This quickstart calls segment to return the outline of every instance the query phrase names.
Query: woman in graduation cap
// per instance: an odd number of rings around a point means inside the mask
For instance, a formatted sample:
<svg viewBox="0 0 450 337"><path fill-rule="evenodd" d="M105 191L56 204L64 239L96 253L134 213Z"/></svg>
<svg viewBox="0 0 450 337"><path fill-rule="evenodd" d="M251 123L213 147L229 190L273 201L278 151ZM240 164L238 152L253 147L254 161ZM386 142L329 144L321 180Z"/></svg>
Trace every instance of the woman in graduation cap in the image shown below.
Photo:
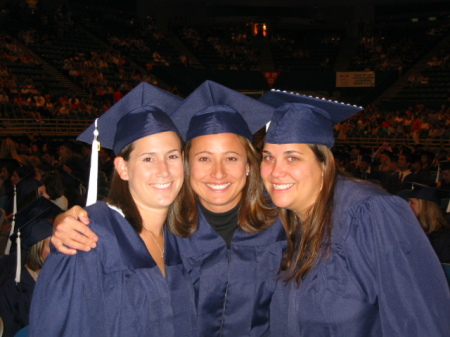
<svg viewBox="0 0 450 337"><path fill-rule="evenodd" d="M333 126L363 108L284 92L271 91L261 99L276 108L266 135L260 174L273 201L279 208L288 239L287 249L281 267L282 273L271 302L271 331L273 336L359 336L450 336L450 293L439 262L407 203L397 196L393 196L371 184L346 177L337 172L331 149L334 143Z"/></svg>
<svg viewBox="0 0 450 337"><path fill-rule="evenodd" d="M180 203L173 222L190 230L186 238L177 238L181 256L194 285L199 330L201 336L263 336L269 331L269 307L285 242L284 230L277 216L277 210L269 201L263 190L263 186L259 173L260 155L252 145L252 135L269 121L273 108L228 88L207 80L187 97L181 105L170 114L186 142L185 153L185 185L180 194ZM73 248L85 250L91 243L88 238L96 239L88 228L69 220L59 223L53 241L57 248L66 253L74 252L61 246L61 242ZM76 235L71 228L76 228L87 236ZM85 222L84 214L75 212Z"/></svg>
<svg viewBox="0 0 450 337"><path fill-rule="evenodd" d="M165 113L179 105L181 99L146 83L142 83L136 87L102 116L98 121L99 138L104 146L113 148L116 157L110 195L107 202L99 201L87 207L91 227L99 237L98 247L90 252L82 252L73 256L52 252L42 271L34 293L30 318L30 334L34 336L197 336L193 288L180 259L178 249L172 233L184 232L184 228L170 225L174 210L172 205L183 184L183 161L182 140L170 117ZM91 126L79 139L90 138L95 127Z"/></svg>
<svg viewBox="0 0 450 337"><path fill-rule="evenodd" d="M417 184L413 184L413 188L409 195L408 201L410 206L427 236L441 263L450 263L450 226L444 216L444 213L440 206L441 199L439 193L447 192L436 188Z"/></svg>
<svg viewBox="0 0 450 337"><path fill-rule="evenodd" d="M8 253L0 258L0 316L3 320L4 324L4 330L3 337L11 337L22 328L28 325L30 308L33 293L35 285L44 262L50 251L50 237L52 234L52 222L50 221L63 211L44 197L40 197L28 205L15 215L14 222L14 231L10 239L15 242Z"/></svg>

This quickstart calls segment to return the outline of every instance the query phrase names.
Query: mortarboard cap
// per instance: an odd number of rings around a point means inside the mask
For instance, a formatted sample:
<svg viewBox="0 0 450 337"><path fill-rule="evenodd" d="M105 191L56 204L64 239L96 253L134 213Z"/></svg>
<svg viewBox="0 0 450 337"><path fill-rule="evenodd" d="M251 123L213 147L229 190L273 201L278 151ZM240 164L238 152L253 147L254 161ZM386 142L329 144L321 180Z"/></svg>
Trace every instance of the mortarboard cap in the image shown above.
<svg viewBox="0 0 450 337"><path fill-rule="evenodd" d="M10 238L14 241L17 237L17 232L20 231L21 242L22 248L27 250L40 241L52 235L52 223L47 220L52 219L62 212L60 208L49 200L43 197L39 197L15 214L15 218L16 224L14 233Z"/></svg>
<svg viewBox="0 0 450 337"><path fill-rule="evenodd" d="M297 143L314 144L320 144L325 145L331 148L334 144L333 126L361 111L363 107L346 104L334 101L275 90L272 90L261 97L260 101L270 105L276 108L266 135L265 141L268 143L279 144Z"/></svg>
<svg viewBox="0 0 450 337"><path fill-rule="evenodd" d="M430 201L435 203L442 207L441 203L441 199L445 199L449 197L450 191L449 191L435 187L430 186L414 182L412 185L412 189L410 193L409 198L413 198L418 199Z"/></svg>
<svg viewBox="0 0 450 337"><path fill-rule="evenodd" d="M224 133L232 133L240 135L252 141L252 135L266 124L270 119L274 110L273 108L254 99L212 81L205 81L186 98L179 108L169 114L176 124L183 138L188 141L199 136Z"/></svg>
<svg viewBox="0 0 450 337"><path fill-rule="evenodd" d="M149 84L145 82L141 82L108 110L97 120L98 134L98 138L102 146L106 148L113 149L116 155L127 145L138 139L142 138L146 136L162 132L173 131L178 133L177 129L167 114L179 106L183 99L164 90ZM88 143L92 143L94 138L95 122L76 139Z"/></svg>

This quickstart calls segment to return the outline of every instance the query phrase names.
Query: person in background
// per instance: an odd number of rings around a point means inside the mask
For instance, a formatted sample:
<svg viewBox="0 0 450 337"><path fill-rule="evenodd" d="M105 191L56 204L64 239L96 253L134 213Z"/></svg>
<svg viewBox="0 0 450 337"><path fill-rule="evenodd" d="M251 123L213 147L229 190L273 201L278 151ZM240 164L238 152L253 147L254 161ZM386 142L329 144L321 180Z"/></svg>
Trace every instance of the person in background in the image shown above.
<svg viewBox="0 0 450 337"><path fill-rule="evenodd" d="M12 191L9 198L10 200L10 204L8 209L9 213L12 213L14 206L14 198L13 194L16 193L17 210L21 209L32 201L36 199L39 194L38 190L42 185L42 183L34 178L35 174L34 167L27 165L23 165L19 163L14 169L13 174L11 177L11 180L16 192Z"/></svg>
<svg viewBox="0 0 450 337"><path fill-rule="evenodd" d="M18 245L13 244L10 254L0 257L0 316L3 320L4 324L4 330L3 337L11 337L22 328L28 325L29 321L29 314L34 288L42 267L50 251L50 237L52 234L52 221L56 215L62 212L60 208L53 204L44 197L40 197L28 205L15 215L15 231L10 239ZM18 261L21 267L17 273L16 268ZM20 244L18 240L18 232L20 232Z"/></svg>
<svg viewBox="0 0 450 337"><path fill-rule="evenodd" d="M48 197L55 205L59 206L62 210L66 211L68 208L68 199L64 194L65 192L59 172L55 170L51 170L43 174L41 181L45 187L45 192Z"/></svg>
<svg viewBox="0 0 450 337"><path fill-rule="evenodd" d="M450 226L444 217L444 213L440 206L441 202L441 196L445 191L436 188L415 183L408 199L409 204L411 208L428 238L441 263L450 263Z"/></svg>
<svg viewBox="0 0 450 337"><path fill-rule="evenodd" d="M11 191L13 188L11 178L14 171L14 167L19 164L13 159L0 159L0 209L7 209L10 203L9 199L11 195Z"/></svg>
<svg viewBox="0 0 450 337"><path fill-rule="evenodd" d="M440 175L438 184L438 188L450 191L450 161L445 160L447 161L440 161L439 164Z"/></svg>
<svg viewBox="0 0 450 337"><path fill-rule="evenodd" d="M197 331L193 287L181 261L173 233L185 232L185 228L172 226L173 209L172 205L182 186L184 178L182 141L174 124L165 112L176 108L180 103L180 98L142 82L98 119L100 138L104 146L115 150L115 170L108 202L98 201L87 208L91 221L90 226L100 237L97 249L88 253L84 252L71 256L54 251L49 256L40 275L33 297L30 316L30 336L174 336L197 336ZM85 141L92 141L94 124L78 138Z"/></svg>
<svg viewBox="0 0 450 337"><path fill-rule="evenodd" d="M266 136L261 167L261 176L274 204L280 208L280 215L288 238L287 247L281 266L281 275L272 298L270 317L271 333L276 336L356 336L412 336L450 336L450 292L439 261L410 208L404 200L368 183L344 176L337 171L331 149L334 145L333 126L363 108L279 91L271 91L263 96L261 100L276 107Z"/></svg>
<svg viewBox="0 0 450 337"><path fill-rule="evenodd" d="M259 172L260 155L251 144L252 135L266 124L273 112L273 108L214 82L206 81L190 94L179 107L170 114L187 143L185 149L185 188L181 192L176 216L173 220L180 225L188 226L190 235L186 238L176 237L184 265L188 271L194 286L200 336L265 336L269 331L269 308L286 239L281 223L277 217L278 213L265 194ZM88 250L95 245L96 237L88 227L73 218L79 218L87 224L86 214L75 208L58 219L53 242L60 252L73 254L74 250L69 248Z"/></svg>

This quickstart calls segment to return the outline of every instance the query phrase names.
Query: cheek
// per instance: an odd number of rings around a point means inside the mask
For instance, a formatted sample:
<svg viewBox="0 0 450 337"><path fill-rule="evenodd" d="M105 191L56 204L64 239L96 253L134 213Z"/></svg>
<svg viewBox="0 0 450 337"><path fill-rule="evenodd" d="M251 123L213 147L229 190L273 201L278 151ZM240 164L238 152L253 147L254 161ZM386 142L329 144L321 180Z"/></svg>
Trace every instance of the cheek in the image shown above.
<svg viewBox="0 0 450 337"><path fill-rule="evenodd" d="M270 169L269 166L263 163L262 163L260 167L260 174L263 180L267 179L267 177L268 177L270 173Z"/></svg>
<svg viewBox="0 0 450 337"><path fill-rule="evenodd" d="M177 163L171 166L171 174L174 178L179 179L184 179L184 173L183 164Z"/></svg>

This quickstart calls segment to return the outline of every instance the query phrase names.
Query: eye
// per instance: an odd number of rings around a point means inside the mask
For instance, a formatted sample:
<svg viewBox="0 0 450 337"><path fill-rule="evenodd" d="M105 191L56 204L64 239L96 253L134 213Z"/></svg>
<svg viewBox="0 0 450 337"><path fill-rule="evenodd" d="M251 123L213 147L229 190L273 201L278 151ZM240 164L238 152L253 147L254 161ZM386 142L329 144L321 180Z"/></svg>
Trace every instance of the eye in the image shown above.
<svg viewBox="0 0 450 337"><path fill-rule="evenodd" d="M274 157L272 156L266 155L262 157L262 160L265 161L273 161L274 159Z"/></svg>
<svg viewBox="0 0 450 337"><path fill-rule="evenodd" d="M229 157L228 156L227 161L238 161L238 158L236 157Z"/></svg>
<svg viewBox="0 0 450 337"><path fill-rule="evenodd" d="M287 158L287 161L292 162L298 161L299 159L299 158L292 156L291 156Z"/></svg>
<svg viewBox="0 0 450 337"><path fill-rule="evenodd" d="M209 161L209 158L207 157L200 157L199 156L198 161L203 162Z"/></svg>
<svg viewBox="0 0 450 337"><path fill-rule="evenodd" d="M176 154L171 154L173 155L169 155L169 159L175 160L176 159L180 158L180 156Z"/></svg>
<svg viewBox="0 0 450 337"><path fill-rule="evenodd" d="M143 158L143 161L146 162L153 162L154 160L154 158L152 157L147 157Z"/></svg>

